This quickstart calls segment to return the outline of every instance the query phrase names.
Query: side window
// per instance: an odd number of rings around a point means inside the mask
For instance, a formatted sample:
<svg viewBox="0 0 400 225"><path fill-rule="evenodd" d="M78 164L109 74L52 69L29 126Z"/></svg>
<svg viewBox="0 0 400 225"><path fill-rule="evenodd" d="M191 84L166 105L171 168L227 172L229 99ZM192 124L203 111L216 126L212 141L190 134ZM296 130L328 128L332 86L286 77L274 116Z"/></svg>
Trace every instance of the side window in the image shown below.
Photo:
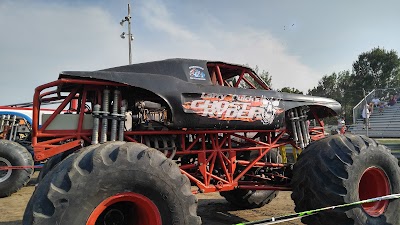
<svg viewBox="0 0 400 225"><path fill-rule="evenodd" d="M239 88L248 89L264 89L269 90L269 88L251 69L244 67L239 66L220 63L209 63L208 68L210 76L211 81L213 85L218 85L222 86Z"/></svg>
<svg viewBox="0 0 400 225"><path fill-rule="evenodd" d="M247 73L246 72L242 78L241 77L240 75L237 75L230 79L233 84L232 86L234 87L246 89L262 89L261 85L260 85Z"/></svg>

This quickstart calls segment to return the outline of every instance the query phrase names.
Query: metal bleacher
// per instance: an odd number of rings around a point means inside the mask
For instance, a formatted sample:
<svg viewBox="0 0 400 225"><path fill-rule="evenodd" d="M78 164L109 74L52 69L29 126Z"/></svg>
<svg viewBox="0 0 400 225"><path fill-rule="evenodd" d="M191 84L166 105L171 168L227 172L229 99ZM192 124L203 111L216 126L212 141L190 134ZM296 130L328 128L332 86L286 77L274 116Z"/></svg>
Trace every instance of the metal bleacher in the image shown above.
<svg viewBox="0 0 400 225"><path fill-rule="evenodd" d="M373 112L370 117L370 129L364 128L363 119L357 117L356 121L349 129L350 132L356 134L365 135L372 138L400 138L400 103L398 102L393 106L385 108L380 114L378 108L374 108Z"/></svg>

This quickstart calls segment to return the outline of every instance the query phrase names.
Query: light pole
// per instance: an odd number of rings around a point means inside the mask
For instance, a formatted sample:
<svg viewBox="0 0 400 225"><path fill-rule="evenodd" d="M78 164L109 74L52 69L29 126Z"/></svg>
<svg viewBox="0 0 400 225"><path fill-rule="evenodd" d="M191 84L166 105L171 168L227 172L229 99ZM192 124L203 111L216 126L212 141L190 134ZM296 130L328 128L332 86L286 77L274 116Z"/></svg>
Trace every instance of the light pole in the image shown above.
<svg viewBox="0 0 400 225"><path fill-rule="evenodd" d="M123 40L126 36L128 37L129 53L129 64L132 64L132 42L134 38L133 37L131 31L131 20L130 9L130 5L128 2L128 14L125 18L121 20L120 25L123 26L124 22L128 22L128 31L127 35L124 31L120 36Z"/></svg>

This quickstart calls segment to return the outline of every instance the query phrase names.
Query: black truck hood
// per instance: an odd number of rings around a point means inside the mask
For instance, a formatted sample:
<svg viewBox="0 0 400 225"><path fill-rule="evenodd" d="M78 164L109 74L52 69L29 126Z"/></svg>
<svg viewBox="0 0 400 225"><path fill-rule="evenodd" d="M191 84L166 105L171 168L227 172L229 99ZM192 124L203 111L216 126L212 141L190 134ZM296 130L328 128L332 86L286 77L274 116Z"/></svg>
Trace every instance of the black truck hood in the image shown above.
<svg viewBox="0 0 400 225"><path fill-rule="evenodd" d="M320 118L337 115L341 110L341 105L336 101L332 99L320 97L296 94L278 92L273 90L247 89L222 86L212 84L207 67L207 63L221 63L221 62L191 59L169 59L165 60L129 65L94 71L65 71L60 74L59 78L87 79L93 79L109 81L125 84L130 86L142 88L155 93L167 102L175 115L177 115L175 122L182 125L186 122L179 122L180 118L187 117L182 108L182 104L188 100L189 96L199 96L205 93L213 93L229 95L252 96L256 96L271 99L278 99L280 102L280 107L285 110L301 106L317 107L317 116ZM200 79L192 79L190 72L191 67L203 68L204 73ZM243 68L250 69L245 66L226 63L222 63L231 66L235 68L236 66L240 72ZM309 115L312 119L315 115Z"/></svg>

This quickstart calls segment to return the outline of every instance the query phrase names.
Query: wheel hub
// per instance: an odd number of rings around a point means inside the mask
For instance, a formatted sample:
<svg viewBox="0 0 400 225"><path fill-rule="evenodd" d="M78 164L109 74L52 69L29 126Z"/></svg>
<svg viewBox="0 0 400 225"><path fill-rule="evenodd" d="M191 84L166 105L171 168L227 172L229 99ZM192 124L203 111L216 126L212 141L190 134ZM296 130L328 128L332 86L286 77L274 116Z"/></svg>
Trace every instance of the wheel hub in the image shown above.
<svg viewBox="0 0 400 225"><path fill-rule="evenodd" d="M386 174L382 169L375 167L370 167L364 171L359 183L359 199L362 200L388 195L391 193L389 180ZM378 217L384 213L390 201L386 200L384 201L380 201L369 203L362 204L362 207L367 214L373 217Z"/></svg>
<svg viewBox="0 0 400 225"><path fill-rule="evenodd" d="M92 213L89 218L86 225L162 225L161 218L159 211L156 205L148 198L142 195L128 192L129 193L123 193L112 196L106 199L97 206Z"/></svg>
<svg viewBox="0 0 400 225"><path fill-rule="evenodd" d="M105 213L104 220L104 225L123 225L125 221L125 217L123 212L120 210L114 209L110 209Z"/></svg>
<svg viewBox="0 0 400 225"><path fill-rule="evenodd" d="M12 172L12 170L10 169L6 170L0 170L0 183L4 182L5 181L11 176ZM12 166L10 162L6 159L2 157L0 157L0 167L5 166Z"/></svg>

